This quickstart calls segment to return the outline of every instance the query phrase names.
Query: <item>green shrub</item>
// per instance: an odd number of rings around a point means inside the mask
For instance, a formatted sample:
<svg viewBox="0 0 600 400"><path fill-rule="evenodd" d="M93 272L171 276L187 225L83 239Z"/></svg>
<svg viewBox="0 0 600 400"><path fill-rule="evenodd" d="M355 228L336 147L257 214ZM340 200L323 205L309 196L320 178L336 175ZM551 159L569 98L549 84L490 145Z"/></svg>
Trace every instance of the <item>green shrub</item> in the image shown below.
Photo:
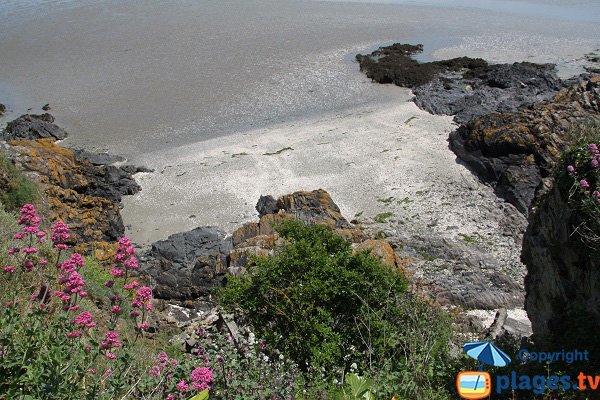
<svg viewBox="0 0 600 400"><path fill-rule="evenodd" d="M256 257L255 264L246 275L229 278L228 285L218 293L219 302L229 310L240 310L266 341L297 362L305 371L308 381L343 379L347 371L366 372L375 382L374 393L387 396L393 394L417 398L428 387L435 387L448 378L442 366L446 356L449 339L448 319L443 313L417 298L407 293L407 281L403 274L388 267L367 252L353 254L350 244L326 226L307 226L297 221L287 221L276 229L287 244L278 249L272 257Z"/></svg>
<svg viewBox="0 0 600 400"><path fill-rule="evenodd" d="M22 204L33 203L38 199L39 195L37 188L34 183L29 180L24 174L16 169L10 160L0 153L0 202L8 210L16 211Z"/></svg>

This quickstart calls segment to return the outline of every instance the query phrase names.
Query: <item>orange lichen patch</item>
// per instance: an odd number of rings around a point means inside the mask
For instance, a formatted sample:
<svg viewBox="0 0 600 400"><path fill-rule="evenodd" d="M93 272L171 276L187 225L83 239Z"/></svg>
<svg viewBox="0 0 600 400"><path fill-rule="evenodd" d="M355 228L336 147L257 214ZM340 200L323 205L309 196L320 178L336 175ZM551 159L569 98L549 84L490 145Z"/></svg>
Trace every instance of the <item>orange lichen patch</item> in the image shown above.
<svg viewBox="0 0 600 400"><path fill-rule="evenodd" d="M357 245L354 249L354 253L362 251L369 251L374 256L380 259L385 264L397 270L404 271L404 267L399 256L395 252L391 246L390 243L383 239L375 240L369 239Z"/></svg>

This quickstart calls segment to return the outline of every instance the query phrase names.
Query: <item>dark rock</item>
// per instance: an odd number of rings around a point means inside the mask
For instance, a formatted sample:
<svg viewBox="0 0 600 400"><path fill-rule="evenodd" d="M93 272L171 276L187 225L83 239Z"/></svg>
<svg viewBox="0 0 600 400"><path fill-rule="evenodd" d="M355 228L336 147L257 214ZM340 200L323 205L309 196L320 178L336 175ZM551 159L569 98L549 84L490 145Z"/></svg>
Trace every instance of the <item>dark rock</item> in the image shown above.
<svg viewBox="0 0 600 400"><path fill-rule="evenodd" d="M557 76L552 64L534 64L526 62L521 63L492 65L475 71L470 70L466 73L440 74L426 84L414 89L416 104L421 108L434 114L453 115L456 123L465 123L493 112L515 112L520 109L549 99L563 87L563 83Z"/></svg>
<svg viewBox="0 0 600 400"><path fill-rule="evenodd" d="M522 212L526 214L536 194L536 191L542 180L550 176L562 149L570 142L569 131L591 123L600 122L600 76L583 76L580 80L572 81L572 85L557 93L552 100L526 108L517 112L491 113L463 125L449 135L450 147L464 163L469 167L484 181L493 185L497 195L514 205Z"/></svg>
<svg viewBox="0 0 600 400"><path fill-rule="evenodd" d="M6 111L6 107L5 105L0 103L0 118Z"/></svg>
<svg viewBox="0 0 600 400"><path fill-rule="evenodd" d="M45 104L42 108L43 111L47 111L51 110L51 108L49 104Z"/></svg>
<svg viewBox="0 0 600 400"><path fill-rule="evenodd" d="M277 202L271 195L263 196L261 195L256 206L256 210L259 212L259 218L267 214L272 214L276 213L278 209L277 206Z"/></svg>
<svg viewBox="0 0 600 400"><path fill-rule="evenodd" d="M153 243L142 269L144 273L151 277L155 284L154 292L157 298L183 300L202 298L209 298L211 289L225 284L225 274L227 269L229 253L232 249L231 239L225 239L225 233L214 227L204 227L185 232L172 235L167 239Z"/></svg>
<svg viewBox="0 0 600 400"><path fill-rule="evenodd" d="M397 44L380 48L369 55L357 54L356 59L360 65L360 70L373 80L379 83L393 83L399 86L412 88L429 83L438 73L468 69L473 74L477 74L481 68L487 67L487 62L481 59L473 59L464 57L437 62L420 63L410 56L422 52L423 48L421 44L417 45Z"/></svg>
<svg viewBox="0 0 600 400"><path fill-rule="evenodd" d="M51 138L55 140L61 140L67 138L67 132L63 129L53 123L55 118L51 115L47 113L41 115L27 114L23 115L16 119L8 123L2 135L4 140L28 140L44 138Z"/></svg>
<svg viewBox="0 0 600 400"><path fill-rule="evenodd" d="M121 162L125 160L123 157L106 153L95 153L82 149L72 149L77 158L82 159L89 161L92 165L106 165L113 164L117 162Z"/></svg>
<svg viewBox="0 0 600 400"><path fill-rule="evenodd" d="M535 342L547 348L584 348L596 353L593 358L597 359L600 354L600 290L600 261L598 249L590 246L579 232L592 224L592 232L600 232L597 221L592 221L569 203L569 199L572 182L566 178L566 174L559 174L557 180L540 200L530 218L530 223L524 236L522 258L527 267L528 272L525 280L526 294L525 306L532 325Z"/></svg>

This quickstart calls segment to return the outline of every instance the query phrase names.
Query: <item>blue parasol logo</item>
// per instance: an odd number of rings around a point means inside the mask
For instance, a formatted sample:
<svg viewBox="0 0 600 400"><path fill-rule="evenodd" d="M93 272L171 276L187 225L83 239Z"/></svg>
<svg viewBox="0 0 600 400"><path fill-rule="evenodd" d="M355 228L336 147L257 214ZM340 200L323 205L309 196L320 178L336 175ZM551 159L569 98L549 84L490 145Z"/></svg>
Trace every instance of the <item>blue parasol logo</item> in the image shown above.
<svg viewBox="0 0 600 400"><path fill-rule="evenodd" d="M483 364L499 367L507 366L511 360L509 356L500 349L490 342L472 342L470 343L465 343L463 349L467 355Z"/></svg>

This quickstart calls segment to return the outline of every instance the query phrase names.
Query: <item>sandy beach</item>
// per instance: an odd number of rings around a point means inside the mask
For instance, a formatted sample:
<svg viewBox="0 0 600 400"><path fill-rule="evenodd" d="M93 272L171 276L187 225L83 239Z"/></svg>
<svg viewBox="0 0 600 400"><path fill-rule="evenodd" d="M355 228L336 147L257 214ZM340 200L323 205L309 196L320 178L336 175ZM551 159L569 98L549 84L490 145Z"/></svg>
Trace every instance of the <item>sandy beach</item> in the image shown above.
<svg viewBox="0 0 600 400"><path fill-rule="evenodd" d="M392 212L386 226L402 225L407 234L432 233L447 237L478 233L493 240L507 259L519 259L513 240L504 236L495 216L490 215L500 207L500 202L489 187L482 184L463 166L457 162L455 156L448 148L447 136L454 128L451 117L433 116L421 110L412 102L410 90L389 86L385 89L395 92L399 100L384 107L360 108L350 113L335 113L316 118L209 140L164 152L151 153L146 161L156 167L156 172L135 175L143 190L136 195L125 198L122 215L128 226L128 234L136 243L147 244L173 233L205 225L215 225L230 232L242 223L256 218L255 204L261 194L279 195L295 191L322 188L329 191L345 216L369 222L380 213Z"/></svg>

